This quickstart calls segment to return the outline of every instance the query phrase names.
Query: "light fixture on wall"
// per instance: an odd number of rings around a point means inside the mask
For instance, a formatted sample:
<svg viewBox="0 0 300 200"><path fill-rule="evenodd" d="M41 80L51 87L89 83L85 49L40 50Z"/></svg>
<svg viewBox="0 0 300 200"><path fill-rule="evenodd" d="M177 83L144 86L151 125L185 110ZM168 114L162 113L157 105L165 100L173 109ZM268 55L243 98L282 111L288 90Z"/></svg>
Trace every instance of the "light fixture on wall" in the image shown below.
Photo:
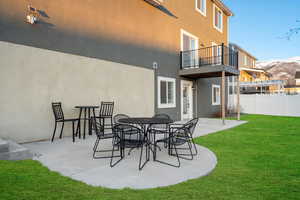
<svg viewBox="0 0 300 200"><path fill-rule="evenodd" d="M26 22L30 24L36 24L38 22L38 18L39 14L36 8L33 7L29 5L28 4L28 8L26 18Z"/></svg>
<svg viewBox="0 0 300 200"><path fill-rule="evenodd" d="M158 63L157 62L153 62L152 66L154 70L155 69L158 69Z"/></svg>

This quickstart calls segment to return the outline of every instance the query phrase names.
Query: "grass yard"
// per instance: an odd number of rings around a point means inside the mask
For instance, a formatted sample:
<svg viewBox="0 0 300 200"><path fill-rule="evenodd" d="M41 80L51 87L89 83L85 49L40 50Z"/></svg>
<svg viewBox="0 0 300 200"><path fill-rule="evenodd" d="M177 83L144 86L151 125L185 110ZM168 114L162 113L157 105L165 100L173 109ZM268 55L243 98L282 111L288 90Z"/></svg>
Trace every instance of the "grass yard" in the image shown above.
<svg viewBox="0 0 300 200"><path fill-rule="evenodd" d="M220 132L196 139L198 143L214 151L218 158L218 164L215 170L208 176L198 179L192 180L173 186L155 189L141 190L133 190L129 189L119 190L114 190L98 187L93 187L71 179L61 176L57 173L51 172L37 161L20 161L16 162L0 161L0 199L11 200L11 199L22 200L46 200L51 199L55 200L60 199L68 200L99 199L115 200L116 199L128 199L145 200L143 199L168 200L200 199L211 200L225 199L232 200L254 200L265 199L270 200L281 199L300 199L300 118L286 117L278 117L255 115L242 116L242 120L246 120L250 122L230 130Z"/></svg>

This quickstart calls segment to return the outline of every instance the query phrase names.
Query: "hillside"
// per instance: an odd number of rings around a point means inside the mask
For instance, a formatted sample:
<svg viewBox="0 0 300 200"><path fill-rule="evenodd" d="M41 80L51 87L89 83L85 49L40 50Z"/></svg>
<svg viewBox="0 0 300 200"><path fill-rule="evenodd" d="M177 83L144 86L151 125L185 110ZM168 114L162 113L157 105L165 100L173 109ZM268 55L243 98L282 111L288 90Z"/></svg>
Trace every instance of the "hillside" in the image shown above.
<svg viewBox="0 0 300 200"><path fill-rule="evenodd" d="M278 79L286 81L288 85L294 85L295 83L295 75L296 71L300 71L300 57L295 57L284 60L278 60L266 61L258 62L257 65L258 68L262 68L264 69L271 74L272 74L272 79L274 80L278 80Z"/></svg>

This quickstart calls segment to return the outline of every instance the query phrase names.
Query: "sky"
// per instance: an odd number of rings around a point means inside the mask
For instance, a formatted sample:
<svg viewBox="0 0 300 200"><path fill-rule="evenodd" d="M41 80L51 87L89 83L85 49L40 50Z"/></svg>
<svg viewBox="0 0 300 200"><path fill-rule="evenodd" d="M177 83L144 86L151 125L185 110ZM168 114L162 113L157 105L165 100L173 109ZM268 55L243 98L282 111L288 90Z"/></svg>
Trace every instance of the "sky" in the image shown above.
<svg viewBox="0 0 300 200"><path fill-rule="evenodd" d="M288 31L292 28L300 27L300 22L296 22L300 19L300 0L222 0L234 13L236 15L230 19L230 41L237 44L259 59L259 61L266 61L276 59L286 59L292 57L300 56L300 33L290 38L290 41L284 37Z"/></svg>

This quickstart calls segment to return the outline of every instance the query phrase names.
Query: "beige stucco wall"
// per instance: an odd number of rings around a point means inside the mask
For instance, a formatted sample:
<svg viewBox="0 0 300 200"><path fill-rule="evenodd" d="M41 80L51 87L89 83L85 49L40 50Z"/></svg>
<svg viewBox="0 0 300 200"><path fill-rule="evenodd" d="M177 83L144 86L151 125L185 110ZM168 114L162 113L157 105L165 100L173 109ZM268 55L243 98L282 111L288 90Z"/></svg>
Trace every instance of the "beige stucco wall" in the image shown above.
<svg viewBox="0 0 300 200"><path fill-rule="evenodd" d="M152 116L154 113L154 74L153 70L90 58L78 56L36 48L4 42L0 42L0 137L12 139L18 142L26 142L50 138L52 134L54 125L54 119L51 107L51 102L62 101L64 112L67 117L78 117L78 111L73 107L77 105L99 105L101 101L115 101L115 113L125 113L134 116ZM71 125L66 125L64 135L71 135Z"/></svg>

